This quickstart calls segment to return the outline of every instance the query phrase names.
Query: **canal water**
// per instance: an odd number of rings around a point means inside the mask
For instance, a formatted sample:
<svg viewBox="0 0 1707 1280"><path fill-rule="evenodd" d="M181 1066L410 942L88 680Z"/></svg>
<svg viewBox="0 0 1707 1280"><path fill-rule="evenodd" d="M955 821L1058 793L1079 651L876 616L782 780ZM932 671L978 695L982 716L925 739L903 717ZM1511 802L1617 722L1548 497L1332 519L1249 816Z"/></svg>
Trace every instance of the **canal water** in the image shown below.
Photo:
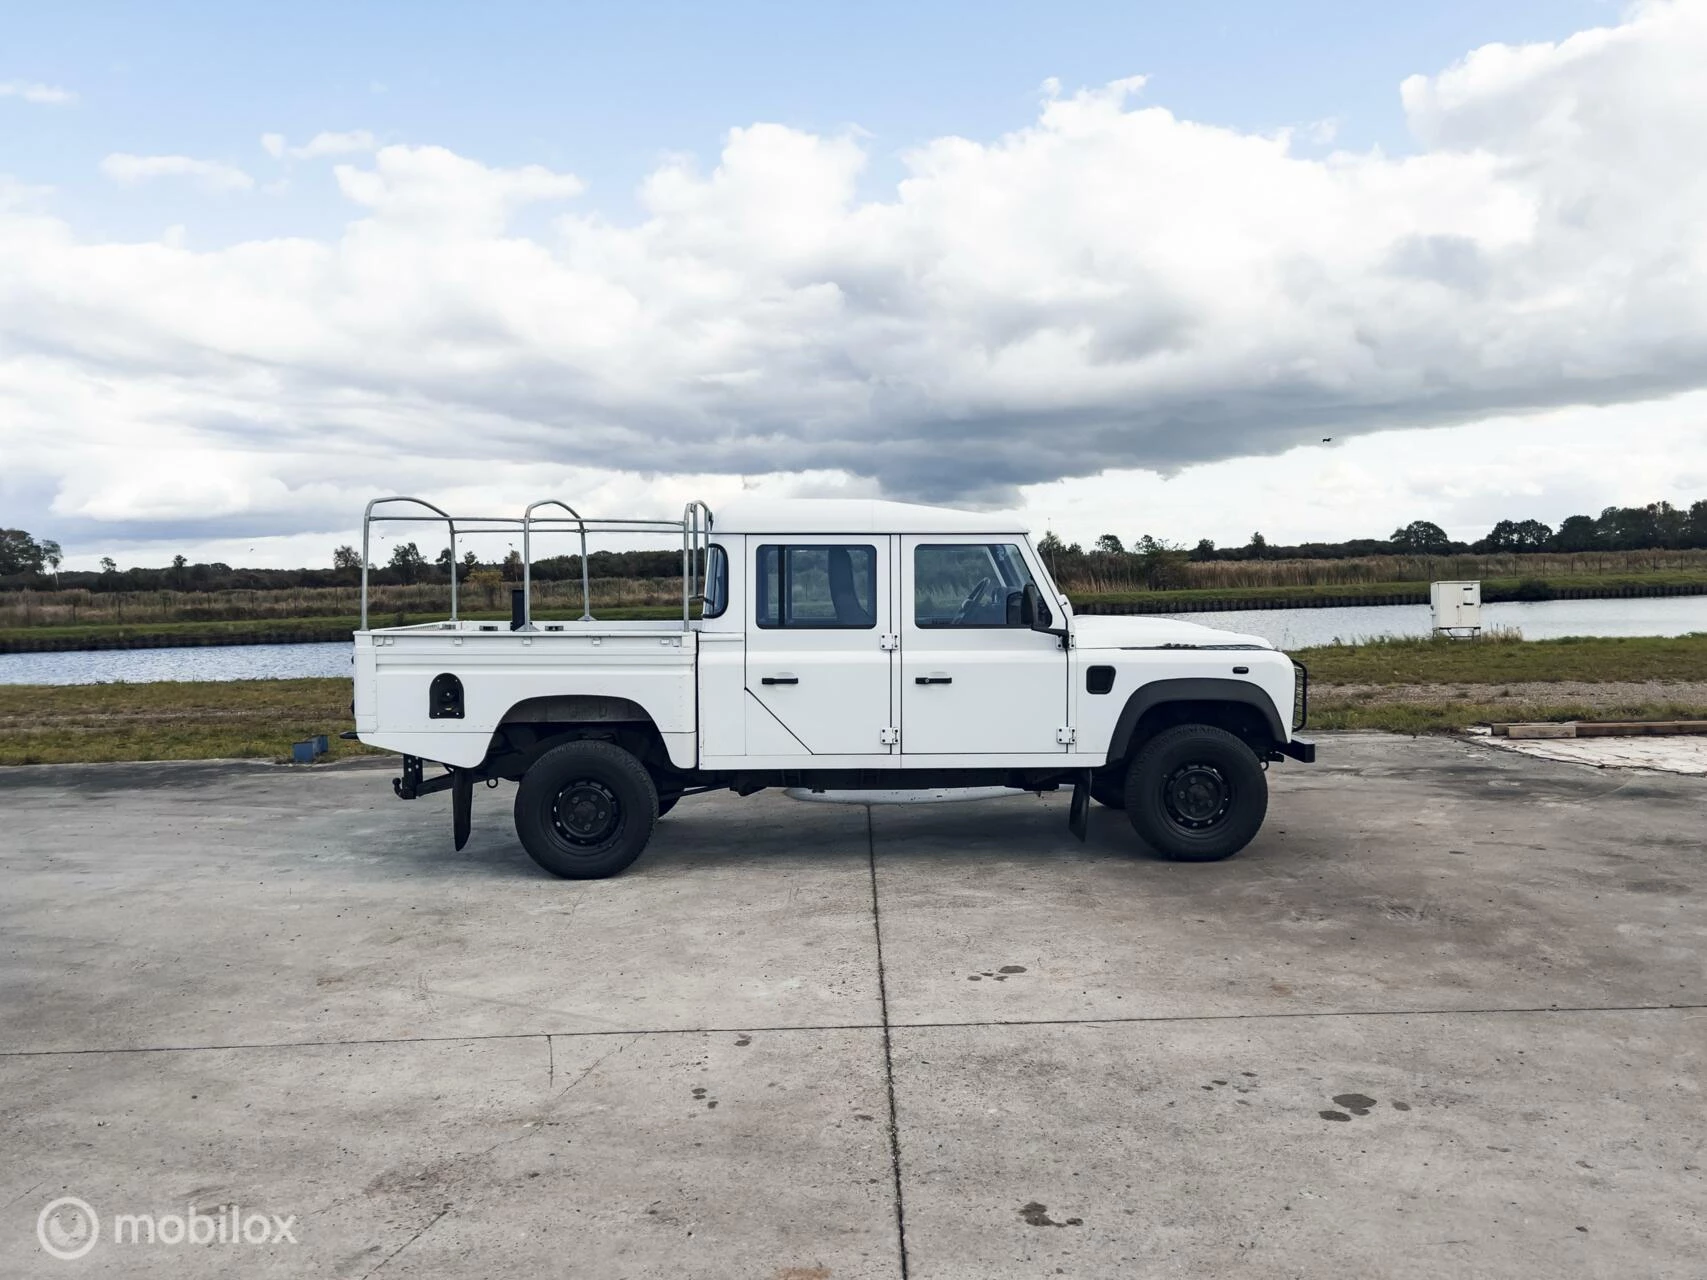
<svg viewBox="0 0 1707 1280"><path fill-rule="evenodd" d="M348 642L13 654L0 654L0 684L78 684L107 682L206 681L341 676L350 674L352 649ZM1707 596L1488 604L1483 607L1484 626L1518 628L1527 640L1573 636L1668 636L1707 631ZM1264 637L1283 650L1386 636L1426 635L1430 628L1430 610L1424 605L1232 611L1173 615L1181 620Z"/></svg>

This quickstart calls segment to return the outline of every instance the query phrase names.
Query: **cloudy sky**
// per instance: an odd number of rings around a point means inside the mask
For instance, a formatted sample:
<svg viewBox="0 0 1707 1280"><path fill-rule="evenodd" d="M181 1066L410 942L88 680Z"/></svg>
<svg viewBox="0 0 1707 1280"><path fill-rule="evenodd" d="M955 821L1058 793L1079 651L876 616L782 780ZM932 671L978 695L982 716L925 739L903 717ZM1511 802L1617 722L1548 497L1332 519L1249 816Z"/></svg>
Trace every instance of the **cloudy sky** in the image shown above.
<svg viewBox="0 0 1707 1280"><path fill-rule="evenodd" d="M664 513L689 496L864 494L1020 510L1076 540L1107 531L1236 543L1377 535L1419 517L1471 538L1505 515L1549 520L1618 503L1707 494L1707 0L1434 3L981 3L278 6L7 4L0 54L0 522L61 540L73 565L159 563L176 553L248 564L324 563L377 492L413 492L493 513L556 495L591 513Z"/></svg>

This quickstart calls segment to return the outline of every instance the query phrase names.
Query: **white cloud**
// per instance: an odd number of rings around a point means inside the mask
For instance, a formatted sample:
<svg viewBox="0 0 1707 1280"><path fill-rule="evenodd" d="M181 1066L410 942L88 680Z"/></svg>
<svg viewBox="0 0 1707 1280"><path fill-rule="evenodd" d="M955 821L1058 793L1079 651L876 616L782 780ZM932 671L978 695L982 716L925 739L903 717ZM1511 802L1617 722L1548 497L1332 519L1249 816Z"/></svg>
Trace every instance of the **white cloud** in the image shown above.
<svg viewBox="0 0 1707 1280"><path fill-rule="evenodd" d="M317 134L305 145L291 149L291 156L304 160L325 157L374 152L378 146L373 134L364 130L343 132L322 132Z"/></svg>
<svg viewBox="0 0 1707 1280"><path fill-rule="evenodd" d="M243 170L217 162L196 159L180 155L142 156L124 153L112 153L103 159L100 166L102 173L113 181L128 185L161 177L187 177L209 190L218 191L248 190L254 185L253 179Z"/></svg>
<svg viewBox="0 0 1707 1280"><path fill-rule="evenodd" d="M1559 425L1568 406L1657 404L1707 381L1707 137L1707 5L1650 2L1621 26L1527 48L1490 47L1401 90L1420 152L1299 154L1288 139L1196 124L1135 100L1138 79L1069 95L1047 88L1034 122L997 139L939 138L905 156L906 177L886 199L861 201L862 141L761 124L731 130L714 168L666 161L641 186L641 217L618 225L578 206L579 180L538 166L493 167L437 147L388 146L334 170L355 219L335 238L278 238L197 252L169 244L94 244L44 213L0 213L0 447L18 464L0 492L14 507L126 531L338 528L367 488L516 484L511 503L563 482L638 498L770 475L770 483L875 485L900 496L1031 504L1040 484L1109 472L1137 495L1190 492L1200 508L1218 499L1186 478L1225 468L1297 476L1296 462L1223 462L1376 431L1482 422L1523 414L1572 443L1544 468L1535 449L1513 455L1557 489L1576 474L1611 488L1638 449L1593 450ZM1490 492L1472 444L1494 426L1416 436L1423 446L1353 440L1365 471L1320 491L1404 495L1369 480L1435 449L1468 492ZM180 499L144 495L127 465L90 466L103 447L143 443L183 462ZM1230 520L1285 532L1243 504L1260 500L1310 520L1314 495L1229 487ZM1707 476L1707 434L1666 429L1673 474ZM518 232L515 214L537 204L558 215L549 231ZM128 158L151 171L203 175L186 157ZM1405 498L1438 510L1460 501L1441 486ZM1657 422L1607 411L1594 422ZM1122 536L1152 525L1136 510Z"/></svg>
<svg viewBox="0 0 1707 1280"><path fill-rule="evenodd" d="M305 144L293 147L288 145L284 135L277 133L262 134L261 146L271 157L309 160L335 156L370 153L377 149L378 144L373 134L365 130L340 132L322 132L315 135Z"/></svg>
<svg viewBox="0 0 1707 1280"><path fill-rule="evenodd" d="M0 83L0 98L15 97L27 102L42 105L69 105L77 102L77 95L73 92L59 87L30 82L10 81Z"/></svg>

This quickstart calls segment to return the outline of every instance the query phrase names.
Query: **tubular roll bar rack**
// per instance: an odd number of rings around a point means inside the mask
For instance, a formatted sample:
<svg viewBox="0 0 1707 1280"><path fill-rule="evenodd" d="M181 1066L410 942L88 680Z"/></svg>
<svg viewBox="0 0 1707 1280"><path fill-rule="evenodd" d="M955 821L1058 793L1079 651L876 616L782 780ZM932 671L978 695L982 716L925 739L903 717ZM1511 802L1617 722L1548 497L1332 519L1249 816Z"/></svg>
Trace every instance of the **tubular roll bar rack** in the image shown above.
<svg viewBox="0 0 1707 1280"><path fill-rule="evenodd" d="M584 609L580 621L591 621L588 533L669 533L682 535L683 630L689 630L691 603L700 596L699 558L708 554L713 515L706 503L696 500L687 503L680 521L618 518L612 519L584 518L569 505L557 499L544 499L529 504L521 517L453 516L429 501L411 496L391 496L372 499L363 511L360 630L368 630L371 526L377 522L446 524L450 534L450 622L458 622L458 586L457 539L459 534L522 532L523 630L534 630L531 614L531 545L534 532L578 532ZM411 504L434 514L375 514L376 508L390 504ZM534 512L541 507L559 507L566 516L536 516Z"/></svg>

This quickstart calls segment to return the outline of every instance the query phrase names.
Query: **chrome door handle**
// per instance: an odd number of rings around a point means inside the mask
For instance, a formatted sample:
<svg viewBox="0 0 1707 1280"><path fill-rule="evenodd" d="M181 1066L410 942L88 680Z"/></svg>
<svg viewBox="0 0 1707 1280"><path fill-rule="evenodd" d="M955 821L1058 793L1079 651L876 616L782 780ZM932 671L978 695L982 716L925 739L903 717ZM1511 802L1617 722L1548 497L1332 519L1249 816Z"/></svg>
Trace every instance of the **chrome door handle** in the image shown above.
<svg viewBox="0 0 1707 1280"><path fill-rule="evenodd" d="M799 681L798 677L790 675L783 675L779 676L763 676L760 682L764 685L797 685Z"/></svg>
<svg viewBox="0 0 1707 1280"><path fill-rule="evenodd" d="M952 683L952 678L945 675L934 675L930 676L915 676L915 684L920 685L946 685Z"/></svg>

